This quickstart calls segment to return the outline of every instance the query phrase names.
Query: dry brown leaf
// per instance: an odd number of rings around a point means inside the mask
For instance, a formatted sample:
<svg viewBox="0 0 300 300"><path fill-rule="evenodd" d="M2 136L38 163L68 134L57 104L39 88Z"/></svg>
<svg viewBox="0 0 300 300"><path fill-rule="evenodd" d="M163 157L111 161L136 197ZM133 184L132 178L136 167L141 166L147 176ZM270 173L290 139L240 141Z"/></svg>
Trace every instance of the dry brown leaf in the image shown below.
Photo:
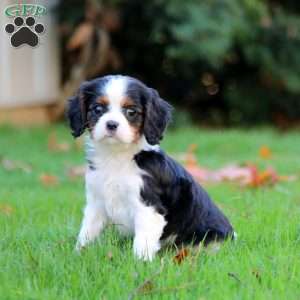
<svg viewBox="0 0 300 300"><path fill-rule="evenodd" d="M58 142L56 133L54 132L53 132L49 135L48 140L48 149L53 152L69 152L71 148L69 143L65 142Z"/></svg>
<svg viewBox="0 0 300 300"><path fill-rule="evenodd" d="M283 175L278 175L278 180L282 182L290 182L295 181L297 180L297 176L295 175L289 175L291 176Z"/></svg>
<svg viewBox="0 0 300 300"><path fill-rule="evenodd" d="M272 156L272 152L269 147L264 145L265 146L262 146L259 150L259 154L261 158L266 159L270 159Z"/></svg>
<svg viewBox="0 0 300 300"><path fill-rule="evenodd" d="M85 173L86 169L86 165L78 165L80 166L76 166L70 167L67 171L68 177L71 179L75 179L79 177L83 177Z"/></svg>
<svg viewBox="0 0 300 300"><path fill-rule="evenodd" d="M138 292L138 293L145 294L146 294L150 292L154 289L154 285L152 281L150 280L146 280L148 281L145 281L143 285L139 287Z"/></svg>
<svg viewBox="0 0 300 300"><path fill-rule="evenodd" d="M92 24L88 22L83 22L85 23L80 24L75 31L71 37L67 44L67 49L70 50L75 50L83 46L91 39L93 32L93 26Z"/></svg>
<svg viewBox="0 0 300 300"><path fill-rule="evenodd" d="M83 151L82 150L84 147L85 142L83 138L81 137L80 137L76 139L75 142L75 149L79 151Z"/></svg>
<svg viewBox="0 0 300 300"><path fill-rule="evenodd" d="M259 171L257 167L253 165L249 166L249 167L251 171L251 178L248 184L248 186L256 188L262 186L268 185L272 185L276 184L279 180L279 176L278 175L274 170L270 168L266 170L262 171Z"/></svg>
<svg viewBox="0 0 300 300"><path fill-rule="evenodd" d="M14 208L10 205L6 203L0 203L0 213L7 216L13 215L11 214L14 212Z"/></svg>
<svg viewBox="0 0 300 300"><path fill-rule="evenodd" d="M197 144L191 144L188 148L185 159L185 162L186 166L191 167L198 167L197 159L195 153L198 147Z"/></svg>
<svg viewBox="0 0 300 300"><path fill-rule="evenodd" d="M264 170L260 170L257 166L253 164L249 164L241 166L235 164L226 166L216 170L210 170L206 168L199 166L195 153L198 145L191 144L185 154L181 154L180 157L184 163L187 170L198 182L203 183L209 183L232 182L237 183L242 186L257 188L263 186L273 185L281 181L292 181L297 179L297 176L282 176L277 173L274 169L268 168ZM272 158L272 153L269 147L264 146L260 148L259 154L262 158L267 159Z"/></svg>
<svg viewBox="0 0 300 300"><path fill-rule="evenodd" d="M274 169L270 168L263 170L259 170L257 166L252 164L244 167L233 165L226 166L217 170L210 170L200 167L194 166L186 167L187 169L196 180L201 183L210 183L231 182L240 184L242 186L254 187L257 188L263 186L273 185L279 182L288 181L293 181L297 179L297 176L293 175L287 176L282 176L277 173Z"/></svg>
<svg viewBox="0 0 300 300"><path fill-rule="evenodd" d="M3 168L7 171L21 170L22 171L25 173L30 173L32 172L32 168L30 165L23 162L10 160L11 159L2 158L1 160L1 164Z"/></svg>
<svg viewBox="0 0 300 300"><path fill-rule="evenodd" d="M186 166L187 171L198 181L201 182L213 182L212 173L212 172L207 169L196 166Z"/></svg>
<svg viewBox="0 0 300 300"><path fill-rule="evenodd" d="M56 175L46 174L41 174L39 178L41 183L46 186L53 186L58 185L59 182L58 177L54 176Z"/></svg>
<svg viewBox="0 0 300 300"><path fill-rule="evenodd" d="M173 259L175 263L180 264L187 258L189 254L189 250L186 248L182 248Z"/></svg>
<svg viewBox="0 0 300 300"><path fill-rule="evenodd" d="M107 254L107 258L110 260L114 259L113 258L113 255L111 251L110 250Z"/></svg>
<svg viewBox="0 0 300 300"><path fill-rule="evenodd" d="M238 183L242 185L247 185L251 180L251 170L247 167L243 167L236 165L229 165L222 168L215 170L209 170L209 169L197 166L187 166L186 168L197 181L201 183L212 183L229 182L233 182Z"/></svg>

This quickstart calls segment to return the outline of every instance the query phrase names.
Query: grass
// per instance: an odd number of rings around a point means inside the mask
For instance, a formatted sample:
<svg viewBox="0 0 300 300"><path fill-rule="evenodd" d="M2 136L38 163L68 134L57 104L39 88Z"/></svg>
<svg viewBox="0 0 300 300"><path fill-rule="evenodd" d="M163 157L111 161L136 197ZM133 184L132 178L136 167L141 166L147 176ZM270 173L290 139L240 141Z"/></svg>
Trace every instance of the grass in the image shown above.
<svg viewBox="0 0 300 300"><path fill-rule="evenodd" d="M244 189L228 183L206 186L207 190L230 218L240 237L236 243L226 243L216 255L201 250L198 256L189 256L179 265L172 260L177 251L163 250L152 263L144 263L136 260L132 253L132 241L121 239L113 228L109 228L100 239L81 255L74 253L75 240L79 229L84 201L84 184L82 179L70 179L65 172L68 166L80 164L84 161L83 152L75 147L67 153L53 153L47 149L48 135L55 130L59 140L73 143L68 131L63 125L35 129L15 129L8 127L0 129L0 155L10 160L25 162L32 165L32 172L28 174L20 170L8 171L0 167L0 299L123 299L133 298L158 299L300 299L300 181L282 183L270 188ZM253 161L261 166L273 165L281 174L299 174L300 169L299 156L300 143L299 134L295 132L282 135L270 129L247 131L236 130L216 131L187 128L168 133L162 146L170 153L184 152L190 143L198 144L197 156L202 165L215 168L231 162ZM44 186L39 179L42 173L57 175L60 184L53 186ZM257 156L260 145L268 145L273 151L272 159L264 161Z"/></svg>

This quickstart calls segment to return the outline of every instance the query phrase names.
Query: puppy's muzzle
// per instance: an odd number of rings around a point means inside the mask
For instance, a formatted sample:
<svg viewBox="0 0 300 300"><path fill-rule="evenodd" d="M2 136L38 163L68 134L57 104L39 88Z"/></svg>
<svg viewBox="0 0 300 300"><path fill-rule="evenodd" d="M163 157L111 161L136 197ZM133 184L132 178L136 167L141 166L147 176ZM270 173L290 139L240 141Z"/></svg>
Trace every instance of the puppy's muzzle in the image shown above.
<svg viewBox="0 0 300 300"><path fill-rule="evenodd" d="M106 126L107 131L111 133L114 133L117 129L119 125L119 123L115 121L109 120L111 121L107 121Z"/></svg>

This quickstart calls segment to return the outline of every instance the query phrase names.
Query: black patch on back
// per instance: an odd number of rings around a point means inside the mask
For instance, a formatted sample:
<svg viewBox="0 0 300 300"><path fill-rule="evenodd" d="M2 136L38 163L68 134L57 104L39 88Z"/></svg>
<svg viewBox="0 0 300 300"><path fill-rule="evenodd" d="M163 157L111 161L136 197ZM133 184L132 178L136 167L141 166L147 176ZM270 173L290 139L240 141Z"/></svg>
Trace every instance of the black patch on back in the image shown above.
<svg viewBox="0 0 300 300"><path fill-rule="evenodd" d="M148 151L142 151L135 156L135 160L138 166L151 176L143 175L144 187L141 192L142 199L147 205L152 206L161 214L164 215L167 222L161 239L165 239L172 234L177 234L176 244L189 243L193 242L198 243L205 239L205 243L215 240L222 240L228 237L232 237L233 229L228 220L211 200L205 191L192 177L185 169L172 159L162 152Z"/></svg>

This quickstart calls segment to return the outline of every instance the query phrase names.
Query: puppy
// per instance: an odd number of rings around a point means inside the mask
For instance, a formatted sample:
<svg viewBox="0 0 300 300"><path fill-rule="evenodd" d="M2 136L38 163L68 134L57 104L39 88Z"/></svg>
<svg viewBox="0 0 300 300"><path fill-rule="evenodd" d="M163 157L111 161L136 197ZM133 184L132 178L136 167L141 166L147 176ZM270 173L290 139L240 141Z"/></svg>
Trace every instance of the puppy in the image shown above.
<svg viewBox="0 0 300 300"><path fill-rule="evenodd" d="M206 244L212 241L223 240L234 235L232 227L227 219L215 205L203 189L186 170L161 150L159 144L165 130L171 118L172 107L160 97L157 91L148 87L140 81L131 77L118 75L99 78L82 84L76 96L70 99L68 113L70 125L74 137L79 137L88 128L89 134L87 142L87 154L88 168L86 172L86 205L83 219L76 247L79 250L98 237L107 224L111 223L115 225L121 233L134 235L133 251L137 257L144 260L152 260L163 244L171 241L176 244L197 243L202 241Z"/></svg>

